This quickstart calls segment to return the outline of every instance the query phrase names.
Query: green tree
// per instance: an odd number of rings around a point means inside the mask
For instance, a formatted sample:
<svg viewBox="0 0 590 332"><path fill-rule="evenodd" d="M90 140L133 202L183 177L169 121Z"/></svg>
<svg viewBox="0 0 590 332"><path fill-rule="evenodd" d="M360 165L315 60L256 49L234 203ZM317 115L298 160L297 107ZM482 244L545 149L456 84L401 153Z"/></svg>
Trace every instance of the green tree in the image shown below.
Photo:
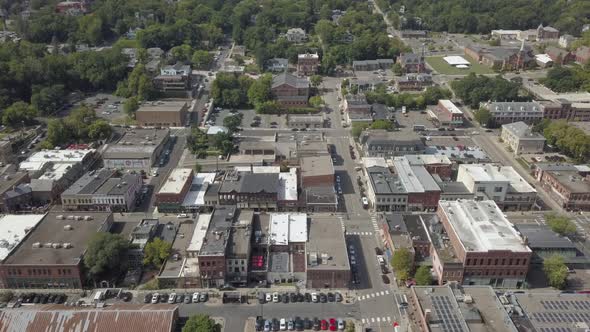
<svg viewBox="0 0 590 332"><path fill-rule="evenodd" d="M128 240L120 235L106 232L99 232L94 235L88 243L86 252L84 256L84 265L90 277L96 281L107 275L116 275L120 272L125 270L123 264L124 260L124 256L129 244Z"/></svg>
<svg viewBox="0 0 590 332"><path fill-rule="evenodd" d="M309 104L314 107L320 107L324 105L325 103L321 96L311 96L309 100Z"/></svg>
<svg viewBox="0 0 590 332"><path fill-rule="evenodd" d="M207 315L202 314L198 314L190 317L182 329L182 332L219 332L222 328L216 322Z"/></svg>
<svg viewBox="0 0 590 332"><path fill-rule="evenodd" d="M185 63L189 63L191 60L193 55L193 51L190 45L184 44L182 45L176 46L171 49L170 52L172 56L174 61Z"/></svg>
<svg viewBox="0 0 590 332"><path fill-rule="evenodd" d="M2 114L2 122L5 126L9 126L15 128L19 128L24 125L30 124L33 120L37 113L36 109L30 105L22 101L18 101L13 104L4 110Z"/></svg>
<svg viewBox="0 0 590 332"><path fill-rule="evenodd" d="M213 55L207 51L203 50L197 50L193 53L192 58L192 62L195 67L199 69L208 69L213 60Z"/></svg>
<svg viewBox="0 0 590 332"><path fill-rule="evenodd" d="M31 105L36 109L43 115L47 115L52 114L59 110L63 106L66 99L66 95L65 86L62 84L56 84L58 85L46 86L48 87L35 88L32 96L31 97Z"/></svg>
<svg viewBox="0 0 590 332"><path fill-rule="evenodd" d="M377 129L392 130L394 129L394 125L392 121L386 120L375 120L370 126L371 129Z"/></svg>
<svg viewBox="0 0 590 332"><path fill-rule="evenodd" d="M316 88L321 85L321 84L323 81L323 77L320 75L312 75L310 78L310 82L312 86Z"/></svg>
<svg viewBox="0 0 590 332"><path fill-rule="evenodd" d="M556 254L544 259L543 264L543 270L548 280L549 285L554 288L563 289L567 283L568 269L564 262L564 260L562 256Z"/></svg>
<svg viewBox="0 0 590 332"><path fill-rule="evenodd" d="M88 126L88 137L91 139L96 140L100 139L103 140L109 138L112 133L112 128L107 121L100 119L95 121Z"/></svg>
<svg viewBox="0 0 590 332"><path fill-rule="evenodd" d="M422 286L431 285L432 283L432 275L430 269L430 267L426 266L420 266L416 271L415 276L415 280L417 285Z"/></svg>
<svg viewBox="0 0 590 332"><path fill-rule="evenodd" d="M201 164L196 163L194 169L195 173L199 173L201 172L203 167L202 166Z"/></svg>
<svg viewBox="0 0 590 332"><path fill-rule="evenodd" d="M254 105L258 105L263 103L272 99L271 84L272 86L272 75L268 74L263 75L257 80L252 83L248 91L248 99L250 104Z"/></svg>
<svg viewBox="0 0 590 332"><path fill-rule="evenodd" d="M481 108L474 112L474 117L477 122L481 125L485 127L492 127L492 116L490 112L490 111L485 108Z"/></svg>
<svg viewBox="0 0 590 332"><path fill-rule="evenodd" d="M412 268L412 260L411 253L405 248L400 248L394 252L391 262L391 264L396 274L398 279L403 280L407 279Z"/></svg>
<svg viewBox="0 0 590 332"><path fill-rule="evenodd" d="M151 266L159 268L164 261L170 256L172 247L171 243L164 241L157 237L151 241L147 243L144 249L144 255L143 264L147 266Z"/></svg>
<svg viewBox="0 0 590 332"><path fill-rule="evenodd" d="M234 116L229 116L223 119L223 125L232 133L236 131L241 124L242 122L242 116L240 115L232 115Z"/></svg>
<svg viewBox="0 0 590 332"><path fill-rule="evenodd" d="M351 131L352 135L355 140L358 140L362 132L369 127L369 124L368 123L364 123L354 122L352 125L352 129Z"/></svg>
<svg viewBox="0 0 590 332"><path fill-rule="evenodd" d="M137 97L130 97L125 100L123 104L123 109L126 115L132 118L134 118L135 112L139 107L139 101L138 103Z"/></svg>
<svg viewBox="0 0 590 332"><path fill-rule="evenodd" d="M549 213L551 214L546 215L546 219L547 223L552 230L562 236L570 236L576 233L576 226L569 218L565 216L561 216L553 213Z"/></svg>
<svg viewBox="0 0 590 332"><path fill-rule="evenodd" d="M279 104L275 101L267 101L265 102L260 104L255 107L256 113L261 114L278 114L281 112L281 108Z"/></svg>
<svg viewBox="0 0 590 332"><path fill-rule="evenodd" d="M402 65L396 62L392 67L392 72L393 70L394 75L399 76L401 76L403 74L403 70Z"/></svg>
<svg viewBox="0 0 590 332"><path fill-rule="evenodd" d="M13 292L9 290L5 290L5 291L0 292L0 303L6 303L10 301L14 296L14 294Z"/></svg>

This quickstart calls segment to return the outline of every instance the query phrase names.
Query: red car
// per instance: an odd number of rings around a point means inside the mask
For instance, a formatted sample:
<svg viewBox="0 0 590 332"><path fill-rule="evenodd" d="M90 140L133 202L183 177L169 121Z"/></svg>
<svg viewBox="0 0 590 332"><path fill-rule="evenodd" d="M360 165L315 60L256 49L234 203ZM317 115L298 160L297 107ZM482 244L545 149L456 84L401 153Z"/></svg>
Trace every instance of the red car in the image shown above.
<svg viewBox="0 0 590 332"><path fill-rule="evenodd" d="M330 331L337 331L337 323L335 318L330 318L329 323L330 321Z"/></svg>
<svg viewBox="0 0 590 332"><path fill-rule="evenodd" d="M324 319L325 320L321 320L321 322L320 326L321 330L327 330L328 328L328 322Z"/></svg>

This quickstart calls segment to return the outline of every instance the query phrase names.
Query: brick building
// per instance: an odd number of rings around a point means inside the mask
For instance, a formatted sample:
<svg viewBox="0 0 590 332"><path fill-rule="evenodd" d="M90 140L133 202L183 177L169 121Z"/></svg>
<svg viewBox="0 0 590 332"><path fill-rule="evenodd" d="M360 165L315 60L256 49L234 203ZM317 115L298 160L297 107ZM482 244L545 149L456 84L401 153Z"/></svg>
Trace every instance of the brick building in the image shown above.
<svg viewBox="0 0 590 332"><path fill-rule="evenodd" d="M452 179L451 178L453 170L453 164L449 158L445 155L439 154L434 155L407 155L403 157L408 160L408 161L411 166L422 166L431 174L437 174L441 179L446 180Z"/></svg>
<svg viewBox="0 0 590 332"><path fill-rule="evenodd" d="M396 58L396 63L400 64L403 72L408 73L419 73L424 72L425 66L425 62L423 57L419 55L412 53L402 53Z"/></svg>
<svg viewBox="0 0 590 332"><path fill-rule="evenodd" d="M136 119L139 125L145 127L180 127L188 123L188 104L183 101L158 101L142 105L136 112Z"/></svg>
<svg viewBox="0 0 590 332"><path fill-rule="evenodd" d="M200 278L202 285L200 286L205 288L212 287L219 287L225 284L227 270L226 263L226 253L229 241L232 226L237 217L238 211L235 206L225 206L223 205L216 208L210 221L209 226L198 255Z"/></svg>
<svg viewBox="0 0 590 332"><path fill-rule="evenodd" d="M277 210L278 204L280 185L279 173L263 173L241 172L235 171L227 173L218 192L219 203L223 205L231 205L236 204L238 208L270 210Z"/></svg>
<svg viewBox="0 0 590 332"><path fill-rule="evenodd" d="M492 47L482 47L473 45L465 46L464 51L465 55L482 64L494 69L503 70L517 70L526 67L535 62L535 58L532 49L524 45L524 41L520 48Z"/></svg>
<svg viewBox="0 0 590 332"><path fill-rule="evenodd" d="M275 76L274 75L271 87L271 91L279 104L283 107L304 107L308 105L309 93L309 81L305 78L299 78L286 72Z"/></svg>
<svg viewBox="0 0 590 332"><path fill-rule="evenodd" d="M337 218L330 218L319 221L310 223L309 239L305 246L307 254L307 265L306 270L307 288L341 288L346 289L350 286L351 276L351 271L345 237L341 224Z"/></svg>
<svg viewBox="0 0 590 332"><path fill-rule="evenodd" d="M334 186L335 173L331 157L328 154L323 156L313 156L305 157L300 159L300 170L301 187L323 186L321 185Z"/></svg>
<svg viewBox="0 0 590 332"><path fill-rule="evenodd" d="M0 284L5 288L60 288L81 289L84 284L85 273L82 268L82 262L89 240L98 232L107 232L111 227L113 220L113 215L109 212L63 212L55 209L50 212L27 233L21 243L10 252L2 261L0 268Z"/></svg>
<svg viewBox="0 0 590 332"><path fill-rule="evenodd" d="M461 201L440 201L437 214L448 236L457 258L463 263L463 284L472 285L488 285L501 288L520 288L524 286L530 263L532 252L493 201L459 200ZM439 266L434 262L434 271L439 272Z"/></svg>
<svg viewBox="0 0 590 332"><path fill-rule="evenodd" d="M180 210L186 196L190 189L194 174L193 170L189 168L175 168L170 174L164 184L156 194L156 198L155 205L157 205L160 212L165 211L169 211L174 212Z"/></svg>
<svg viewBox="0 0 590 332"><path fill-rule="evenodd" d="M452 101L448 100L439 100L437 105L433 110L429 110L429 114L432 119L441 126L448 126L453 128L462 126L464 121L464 114Z"/></svg>
<svg viewBox="0 0 590 332"><path fill-rule="evenodd" d="M585 172L581 172L574 166L566 167L570 165L561 165L564 167L557 169L546 169L543 171L537 171L540 179L541 185L549 191L551 197L566 210L575 211L590 211L590 176Z"/></svg>
<svg viewBox="0 0 590 332"><path fill-rule="evenodd" d="M490 111L491 117L495 124L499 125L522 121L529 125L537 122L543 119L544 115L543 109L540 103L535 101L530 102L493 102L482 105Z"/></svg>
<svg viewBox="0 0 590 332"><path fill-rule="evenodd" d="M320 64L319 55L316 53L313 54L307 53L303 54L299 54L298 56L297 71L300 75L309 76L317 73Z"/></svg>
<svg viewBox="0 0 590 332"><path fill-rule="evenodd" d="M570 63L576 61L576 55L572 52L560 48L548 46L545 50L545 52L551 59L555 64L565 65Z"/></svg>

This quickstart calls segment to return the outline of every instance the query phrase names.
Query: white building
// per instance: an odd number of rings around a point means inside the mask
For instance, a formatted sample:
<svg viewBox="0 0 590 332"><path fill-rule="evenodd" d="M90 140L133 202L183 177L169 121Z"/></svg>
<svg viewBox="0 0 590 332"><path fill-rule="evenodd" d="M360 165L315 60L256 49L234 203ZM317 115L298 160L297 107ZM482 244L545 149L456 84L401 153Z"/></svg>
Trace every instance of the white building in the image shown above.
<svg viewBox="0 0 590 332"><path fill-rule="evenodd" d="M510 166L498 166L490 164L460 164L457 176L457 182L463 183L468 190L475 195L475 200L494 200L499 207L505 210L530 210L535 202L536 198L536 190Z"/></svg>
<svg viewBox="0 0 590 332"><path fill-rule="evenodd" d="M300 28L290 28L286 33L286 37L289 42L300 43L304 42L307 38L306 34L304 30Z"/></svg>
<svg viewBox="0 0 590 332"><path fill-rule="evenodd" d="M40 214L32 215L25 214L21 215L3 215L0 219L0 262L4 260L14 248L16 248L30 231L35 228L38 223L45 217L45 214Z"/></svg>
<svg viewBox="0 0 590 332"><path fill-rule="evenodd" d="M543 151L546 139L538 133L533 133L530 127L523 122L516 122L514 123L502 125L502 132L501 137L504 143L508 145L515 155L526 153L542 153Z"/></svg>

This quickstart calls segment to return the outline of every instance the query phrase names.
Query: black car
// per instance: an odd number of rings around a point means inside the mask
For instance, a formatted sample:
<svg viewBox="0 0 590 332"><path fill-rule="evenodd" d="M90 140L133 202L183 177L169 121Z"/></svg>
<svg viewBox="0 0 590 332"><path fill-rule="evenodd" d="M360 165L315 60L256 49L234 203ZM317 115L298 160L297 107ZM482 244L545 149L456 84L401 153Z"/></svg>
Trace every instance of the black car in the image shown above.
<svg viewBox="0 0 590 332"><path fill-rule="evenodd" d="M152 294L150 293L149 293L145 295L144 298L144 303L151 303Z"/></svg>
<svg viewBox="0 0 590 332"><path fill-rule="evenodd" d="M320 330L320 321L317 317L313 319L313 330L317 331Z"/></svg>
<svg viewBox="0 0 590 332"><path fill-rule="evenodd" d="M50 295L44 294L42 296L41 294L40 303L45 304L47 304L49 296Z"/></svg>
<svg viewBox="0 0 590 332"><path fill-rule="evenodd" d="M324 293L321 293L319 294L320 300L321 303L326 303L327 301L327 297Z"/></svg>
<svg viewBox="0 0 590 332"><path fill-rule="evenodd" d="M311 320L306 317L306 318L303 319L303 328L306 330L311 330L313 325L313 324L312 320Z"/></svg>
<svg viewBox="0 0 590 332"><path fill-rule="evenodd" d="M294 326L295 330L299 331L303 331L304 330L303 321L300 317L296 316L294 319Z"/></svg>
<svg viewBox="0 0 590 332"><path fill-rule="evenodd" d="M334 294L329 292L328 294L327 292L327 298L328 302L335 302L335 298Z"/></svg>
<svg viewBox="0 0 590 332"><path fill-rule="evenodd" d="M305 293L304 298L306 303L307 301L308 303L311 302L311 294L309 293Z"/></svg>
<svg viewBox="0 0 590 332"><path fill-rule="evenodd" d="M56 294L53 294L49 295L48 299L48 303L55 303L55 299L57 295Z"/></svg>
<svg viewBox="0 0 590 332"><path fill-rule="evenodd" d="M299 293L297 293L297 302L304 302L305 300L305 298L303 294Z"/></svg>
<svg viewBox="0 0 590 332"><path fill-rule="evenodd" d="M122 295L122 299L124 302L128 302L131 301L132 297L132 293L128 292L124 292Z"/></svg>
<svg viewBox="0 0 590 332"><path fill-rule="evenodd" d="M275 318L273 318L272 323L272 327L273 331L279 331L280 327L279 320Z"/></svg>
<svg viewBox="0 0 590 332"><path fill-rule="evenodd" d="M169 295L165 293L161 293L163 294L160 294L160 298L159 299L160 303L167 303L169 296Z"/></svg>
<svg viewBox="0 0 590 332"><path fill-rule="evenodd" d="M56 303L60 304L64 303L67 299L67 296L63 294L59 294L57 300L56 298Z"/></svg>
<svg viewBox="0 0 590 332"><path fill-rule="evenodd" d="M40 295L35 295L32 302L36 304L40 303L41 297L40 299Z"/></svg>
<svg viewBox="0 0 590 332"><path fill-rule="evenodd" d="M389 272L386 266L385 265L381 265L381 269L383 274L388 274Z"/></svg>
<svg viewBox="0 0 590 332"><path fill-rule="evenodd" d="M265 322L262 317L263 316L257 316L255 324L255 327L256 331L263 331L264 326L264 322Z"/></svg>
<svg viewBox="0 0 590 332"><path fill-rule="evenodd" d="M282 297L281 298L283 303L289 303L289 296L286 294L282 294Z"/></svg>
<svg viewBox="0 0 590 332"><path fill-rule="evenodd" d="M293 302L297 302L297 294L295 293L291 293L290 292L289 297L290 302L295 303Z"/></svg>
<svg viewBox="0 0 590 332"><path fill-rule="evenodd" d="M185 296L184 294L181 294L177 295L176 299L176 303L182 303L184 300Z"/></svg>
<svg viewBox="0 0 590 332"><path fill-rule="evenodd" d="M376 255L383 255L383 252L381 248L377 247L375 247L375 251Z"/></svg>
<svg viewBox="0 0 590 332"><path fill-rule="evenodd" d="M384 284L389 284L390 282L390 281L387 275L382 275L382 280Z"/></svg>
<svg viewBox="0 0 590 332"><path fill-rule="evenodd" d="M31 294L24 294L22 297L22 303L31 303L33 298L33 295Z"/></svg>

